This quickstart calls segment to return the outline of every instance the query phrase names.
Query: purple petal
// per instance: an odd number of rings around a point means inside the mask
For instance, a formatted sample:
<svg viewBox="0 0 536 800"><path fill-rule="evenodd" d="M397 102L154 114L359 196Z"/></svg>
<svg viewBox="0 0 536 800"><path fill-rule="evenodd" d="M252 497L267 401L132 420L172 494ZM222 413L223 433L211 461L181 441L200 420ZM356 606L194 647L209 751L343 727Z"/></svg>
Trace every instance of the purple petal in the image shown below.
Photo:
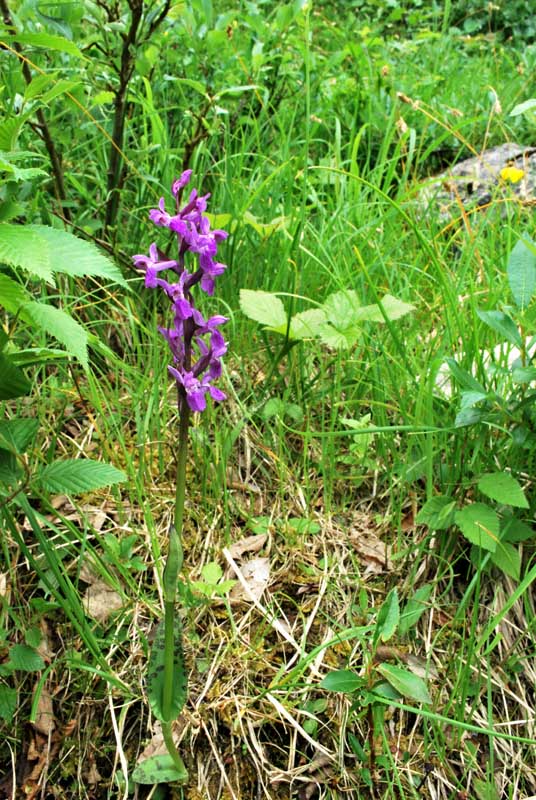
<svg viewBox="0 0 536 800"><path fill-rule="evenodd" d="M216 402L220 402L226 399L226 394L222 391L216 387L210 385L209 392L212 398Z"/></svg>

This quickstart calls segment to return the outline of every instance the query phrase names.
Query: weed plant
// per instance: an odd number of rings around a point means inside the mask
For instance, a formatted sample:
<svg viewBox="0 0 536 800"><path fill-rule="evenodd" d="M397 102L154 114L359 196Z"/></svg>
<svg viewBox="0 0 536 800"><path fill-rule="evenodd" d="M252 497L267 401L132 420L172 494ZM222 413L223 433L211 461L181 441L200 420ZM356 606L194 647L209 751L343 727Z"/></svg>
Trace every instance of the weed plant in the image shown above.
<svg viewBox="0 0 536 800"><path fill-rule="evenodd" d="M143 3L125 99L122 157L110 178L109 165L121 72L121 52L137 2L50 6L3 1L0 146L2 157L0 276L16 281L38 302L61 307L89 336L89 369L79 367L68 338L24 322L2 298L3 355L23 370L29 393L2 401L2 426L22 418L37 420L38 440L15 456L24 476L39 474L60 458L110 463L127 478L110 489L57 491L25 481L26 506L14 501L19 484L6 479L9 443L0 442L0 712L5 734L0 742L0 791L6 796L139 797L236 798L438 797L515 798L535 796L534 453L530 381L522 410L512 408L514 394L470 424L458 424L467 376L488 386L490 352L505 339L481 312L512 310L507 264L519 240L536 239L532 210L512 201L445 222L419 204L419 191L440 168L506 140L534 144L526 118L508 116L514 106L535 94L529 85L536 54L525 42L451 33L448 9L424 4L406 35L382 17L369 20L348 10L338 18L331 3ZM189 167L212 194L213 225L231 231L221 255L228 267L209 311L229 318L224 407L208 409L192 428L181 601L190 698L174 732L191 779L184 788L136 789L131 777L136 763L163 748L161 732L146 709L146 663L163 602L162 568L173 511L177 411L159 330L163 308L130 266L130 254L148 250L152 235L147 214L177 175ZM45 225L90 240L122 268L127 288L67 270L52 285L6 250L5 226ZM414 309L403 317L361 321L350 347L334 347L317 334L291 338L290 319L340 293L358 308L381 305L387 294ZM502 518L517 518L519 572L499 568L448 514L437 520L439 497L461 509L485 502ZM241 311L239 290L276 294L289 320L276 333ZM515 479L526 506L480 494L484 475ZM62 353L32 367L20 355L31 348ZM50 159L43 120L59 156L63 195ZM534 335L533 316L513 320L523 338ZM521 416L529 434L521 443L514 438ZM332 683L342 673L358 676L351 685Z"/></svg>

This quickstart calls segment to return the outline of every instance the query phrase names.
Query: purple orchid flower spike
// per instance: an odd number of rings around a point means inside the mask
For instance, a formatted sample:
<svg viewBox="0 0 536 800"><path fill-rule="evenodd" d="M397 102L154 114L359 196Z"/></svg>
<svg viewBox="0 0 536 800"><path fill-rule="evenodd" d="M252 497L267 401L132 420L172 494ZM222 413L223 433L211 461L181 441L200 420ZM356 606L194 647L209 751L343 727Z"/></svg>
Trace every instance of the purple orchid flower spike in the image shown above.
<svg viewBox="0 0 536 800"><path fill-rule="evenodd" d="M225 393L212 384L222 375L222 359L228 347L219 328L229 319L218 314L206 320L195 305L191 290L197 283L207 295L213 295L215 279L225 271L226 265L216 261L218 244L229 236L225 230L211 229L209 218L204 215L210 195L200 196L196 189L192 190L185 205L180 207L181 193L191 180L192 170L187 170L171 185L177 211L173 214L166 211L164 198L159 199L158 208L150 210L149 218L156 226L167 228L177 237L177 258L169 258L153 243L149 249L149 255L134 255L134 265L145 273L145 287L162 289L170 300L173 313L173 327L159 329L171 349L173 362L168 368L177 385L180 409L185 402L193 413L205 410L207 392L216 403L225 400ZM186 257L197 260L197 267L186 269ZM174 275L172 282L159 275L167 270Z"/></svg>

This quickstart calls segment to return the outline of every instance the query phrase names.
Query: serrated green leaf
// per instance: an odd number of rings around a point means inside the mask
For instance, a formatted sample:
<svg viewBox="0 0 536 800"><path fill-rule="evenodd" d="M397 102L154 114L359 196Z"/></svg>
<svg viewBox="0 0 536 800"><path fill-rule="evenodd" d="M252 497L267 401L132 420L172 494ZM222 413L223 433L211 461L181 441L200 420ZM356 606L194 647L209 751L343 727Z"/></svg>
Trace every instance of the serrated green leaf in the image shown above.
<svg viewBox="0 0 536 800"><path fill-rule="evenodd" d="M15 670L30 672L42 670L45 666L43 659L35 649L26 645L18 644L11 647L9 651L9 659L8 663L9 667Z"/></svg>
<svg viewBox="0 0 536 800"><path fill-rule="evenodd" d="M87 59L75 44L71 41L63 37L46 33L36 32L20 32L15 35L9 36L3 35L4 40L36 47L43 47L49 50L53 50L66 53L84 61Z"/></svg>
<svg viewBox="0 0 536 800"><path fill-rule="evenodd" d="M21 454L25 452L28 446L35 438L40 422L36 419L24 418L0 421L0 444L17 453Z"/></svg>
<svg viewBox="0 0 536 800"><path fill-rule="evenodd" d="M518 347L522 347L522 339L518 328L510 316L503 312L494 310L488 311L477 310L477 316L491 328L500 334L505 340Z"/></svg>
<svg viewBox="0 0 536 800"><path fill-rule="evenodd" d="M115 98L115 93L111 91L103 90L98 92L91 98L90 103L91 107L109 104L113 102Z"/></svg>
<svg viewBox="0 0 536 800"><path fill-rule="evenodd" d="M66 350L76 358L87 371L89 367L87 343L88 335L84 328L66 312L53 306L39 302L30 302L23 307L21 314L25 320L29 320L42 329L48 334L53 336L65 346Z"/></svg>
<svg viewBox="0 0 536 800"><path fill-rule="evenodd" d="M209 584L217 584L223 576L223 572L221 566L216 562L209 562L202 567L201 571L201 575L204 581Z"/></svg>
<svg viewBox="0 0 536 800"><path fill-rule="evenodd" d="M183 783L187 781L188 775L186 768L182 764L182 769L179 769L170 755L165 754L151 756L138 764L135 768L132 774L132 778L136 783L146 785L156 785L162 783L171 783L176 782Z"/></svg>
<svg viewBox="0 0 536 800"><path fill-rule="evenodd" d="M342 290L329 295L321 307L328 321L338 330L342 331L356 323L358 320L357 314L360 309L360 303L359 298L356 292L352 290Z"/></svg>
<svg viewBox="0 0 536 800"><path fill-rule="evenodd" d="M396 587L389 592L378 613L375 629L374 639L376 642L379 637L383 643L389 641L396 632L400 618L400 610L399 606L398 593Z"/></svg>
<svg viewBox="0 0 536 800"><path fill-rule="evenodd" d="M401 613L398 629L400 636L404 636L410 629L416 625L421 616L428 607L427 602L433 588L431 584L424 584L415 591L412 597L408 600Z"/></svg>
<svg viewBox="0 0 536 800"><path fill-rule="evenodd" d="M32 385L27 379L23 372L14 363L10 356L0 353L0 400L6 400L22 396L29 393Z"/></svg>
<svg viewBox="0 0 536 800"><path fill-rule="evenodd" d="M379 304L364 306L358 309L356 315L356 321L372 321L380 323L385 323L387 318L388 321L394 321L403 317L415 310L415 306L404 302L387 293L381 300Z"/></svg>
<svg viewBox="0 0 536 800"><path fill-rule="evenodd" d="M291 320L289 334L290 338L300 340L309 338L313 338L319 335L321 327L326 324L326 317L324 312L320 309L308 309L293 316Z"/></svg>
<svg viewBox="0 0 536 800"><path fill-rule="evenodd" d="M102 278L126 286L126 283L118 267L93 244L83 240L66 231L61 230L42 225L27 225L27 229L35 233L47 243L50 256L50 263L53 270L75 277L84 276L90 276Z"/></svg>
<svg viewBox="0 0 536 800"><path fill-rule="evenodd" d="M65 359L70 356L66 351L52 348L29 348L10 352L10 357L15 365L25 367L45 363L51 361L56 361Z"/></svg>
<svg viewBox="0 0 536 800"><path fill-rule="evenodd" d="M53 462L40 470L37 476L44 489L53 494L76 494L91 491L125 481L127 477L123 472L108 464L88 459L73 459Z"/></svg>
<svg viewBox="0 0 536 800"><path fill-rule="evenodd" d="M12 199L4 201L0 201L0 222L7 222L14 218L23 214L24 213L24 209L23 205ZM0 157L0 164L3 163Z"/></svg>
<svg viewBox="0 0 536 800"><path fill-rule="evenodd" d="M6 723L10 723L15 713L17 706L17 701L18 697L17 690L4 684L0 684L0 719L3 719Z"/></svg>
<svg viewBox="0 0 536 800"><path fill-rule="evenodd" d="M340 330L329 324L324 325L320 324L317 330L318 335L322 343L329 347L336 349L351 349L362 336L362 329L358 326L351 326L343 330Z"/></svg>
<svg viewBox="0 0 536 800"><path fill-rule="evenodd" d="M472 543L491 552L495 552L499 540L500 528L500 520L497 514L487 505L480 503L472 503L457 511L455 515L455 522L460 528L464 536Z"/></svg>
<svg viewBox="0 0 536 800"><path fill-rule="evenodd" d="M524 491L520 484L511 474L504 472L499 472L495 473L488 473L482 476L478 482L478 487L480 491L488 497L500 503L520 508L529 508L529 504L525 496Z"/></svg>
<svg viewBox="0 0 536 800"><path fill-rule="evenodd" d="M521 569L521 558L519 549L512 544L502 540L497 543L497 548L491 555L492 562L507 575L515 580L519 580Z"/></svg>
<svg viewBox="0 0 536 800"><path fill-rule="evenodd" d="M19 481L23 474L23 471L19 465L16 458L11 449L6 449L0 446L0 482L6 486L15 486Z"/></svg>
<svg viewBox="0 0 536 800"><path fill-rule="evenodd" d="M536 539L536 530L524 522L513 516L504 516L502 520L501 533L501 541L505 541L514 543Z"/></svg>
<svg viewBox="0 0 536 800"><path fill-rule="evenodd" d="M527 236L517 242L510 255L507 266L507 274L511 292L518 307L523 310L530 304L536 285L536 244Z"/></svg>
<svg viewBox="0 0 536 800"><path fill-rule="evenodd" d="M177 718L187 699L187 674L184 662L182 643L182 629L179 617L174 618L174 638L175 644L173 666L173 693L169 718L164 717L163 701L164 673L165 630L163 620L158 626L151 650L147 675L147 692L150 706L156 718L161 721L169 722Z"/></svg>
<svg viewBox="0 0 536 800"><path fill-rule="evenodd" d="M23 115L12 116L0 122L0 150L5 154L15 150L16 145L20 131L23 125L29 118L31 114L28 113Z"/></svg>
<svg viewBox="0 0 536 800"><path fill-rule="evenodd" d="M24 97L26 101L34 99L44 91L57 76L57 72L46 74L40 74L34 77L26 87L24 93Z"/></svg>
<svg viewBox="0 0 536 800"><path fill-rule="evenodd" d="M250 212L246 211L243 216L243 222L247 224L251 227L263 238L267 238L275 232L279 230L284 230L289 221L290 218L282 216L275 218L268 223L259 222L257 218L252 214Z"/></svg>
<svg viewBox="0 0 536 800"><path fill-rule="evenodd" d="M275 294L268 292L242 289L240 292L240 306L242 311L245 315L259 323L271 328L275 328L287 325L287 316L282 302Z"/></svg>
<svg viewBox="0 0 536 800"><path fill-rule="evenodd" d="M21 306L30 301L31 301L31 295L21 284L4 274L0 273L0 306L3 306L6 311L11 314L17 314Z"/></svg>
<svg viewBox="0 0 536 800"><path fill-rule="evenodd" d="M352 693L359 689L363 684L363 679L355 672L348 670L334 670L325 676L320 683L320 687L329 691L347 693Z"/></svg>
<svg viewBox="0 0 536 800"><path fill-rule="evenodd" d="M41 103L46 104L50 103L52 100L61 95L71 92L76 89L82 84L77 80L62 79L57 81L53 87L52 87L39 98Z"/></svg>
<svg viewBox="0 0 536 800"><path fill-rule="evenodd" d="M427 501L416 517L417 524L425 524L432 530L441 530L449 528L454 522L455 503L451 498L443 496L436 496Z"/></svg>
<svg viewBox="0 0 536 800"><path fill-rule="evenodd" d="M432 701L425 683L421 678L405 669L389 664L379 664L376 668L379 673L402 695L426 704L431 703Z"/></svg>
<svg viewBox="0 0 536 800"><path fill-rule="evenodd" d="M49 256L49 250L42 238L28 226L17 225L8 223L0 223L0 261L14 267L20 267L48 282L53 284L53 274Z"/></svg>

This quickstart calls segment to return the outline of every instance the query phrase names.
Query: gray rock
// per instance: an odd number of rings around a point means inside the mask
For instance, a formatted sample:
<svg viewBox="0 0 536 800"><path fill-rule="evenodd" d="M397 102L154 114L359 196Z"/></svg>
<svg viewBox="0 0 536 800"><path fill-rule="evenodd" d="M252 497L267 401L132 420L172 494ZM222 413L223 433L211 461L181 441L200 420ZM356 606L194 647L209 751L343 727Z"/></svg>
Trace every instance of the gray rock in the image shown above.
<svg viewBox="0 0 536 800"><path fill-rule="evenodd" d="M509 142L502 145L483 151L479 156L462 161L428 181L419 194L420 201L427 213L435 212L442 221L461 216L462 210L469 211L479 210L497 202L505 203L513 200L525 205L536 204L536 148ZM516 182L503 178L500 173L507 167L513 167L523 171L523 176Z"/></svg>

